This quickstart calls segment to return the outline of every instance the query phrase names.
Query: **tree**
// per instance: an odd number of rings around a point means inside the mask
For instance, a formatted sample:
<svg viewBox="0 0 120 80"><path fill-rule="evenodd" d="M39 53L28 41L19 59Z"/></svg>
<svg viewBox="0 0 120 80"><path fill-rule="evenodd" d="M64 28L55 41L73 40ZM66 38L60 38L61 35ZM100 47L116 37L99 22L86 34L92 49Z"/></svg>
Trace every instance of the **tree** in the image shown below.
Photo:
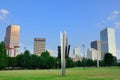
<svg viewBox="0 0 120 80"><path fill-rule="evenodd" d="M40 67L43 69L50 69L55 68L56 64L56 58L50 56L49 52L47 51L46 51L42 53L40 57Z"/></svg>
<svg viewBox="0 0 120 80"><path fill-rule="evenodd" d="M104 60L100 60L100 66L105 66L105 64Z"/></svg>
<svg viewBox="0 0 120 80"><path fill-rule="evenodd" d="M42 52L41 57L46 57L46 58L50 57L50 55L48 51L44 51L46 52Z"/></svg>
<svg viewBox="0 0 120 80"><path fill-rule="evenodd" d="M85 69L87 62L86 64L87 59L85 58L84 57L81 63L81 64Z"/></svg>
<svg viewBox="0 0 120 80"><path fill-rule="evenodd" d="M93 66L94 66L94 61L91 59L86 59L86 66L90 67Z"/></svg>
<svg viewBox="0 0 120 80"><path fill-rule="evenodd" d="M73 60L69 57L67 58L66 59L66 68L70 68L73 67L74 63L73 65Z"/></svg>
<svg viewBox="0 0 120 80"><path fill-rule="evenodd" d="M81 67L82 65L80 60L73 62L74 63L74 67Z"/></svg>
<svg viewBox="0 0 120 80"><path fill-rule="evenodd" d="M50 55L48 51L45 51L44 53L43 51L40 57L40 63L41 61L40 66L42 69L49 69L49 61Z"/></svg>
<svg viewBox="0 0 120 80"><path fill-rule="evenodd" d="M58 69L62 68L61 67L61 60L58 56L56 59L56 63L55 67Z"/></svg>
<svg viewBox="0 0 120 80"><path fill-rule="evenodd" d="M115 60L114 56L110 53L106 53L104 57L105 66L112 66L115 61Z"/></svg>
<svg viewBox="0 0 120 80"><path fill-rule="evenodd" d="M5 44L6 43L2 42L0 44L0 69L2 69L8 66L6 65L8 64L7 61L7 54Z"/></svg>
<svg viewBox="0 0 120 80"><path fill-rule="evenodd" d="M31 57L30 52L31 51L27 50L25 52L24 50L23 60L24 58L23 64L24 62L24 68L28 68L26 69L31 68Z"/></svg>
<svg viewBox="0 0 120 80"><path fill-rule="evenodd" d="M17 55L16 59L17 61L17 67L23 68L24 66L24 56L21 52L21 54Z"/></svg>
<svg viewBox="0 0 120 80"><path fill-rule="evenodd" d="M120 66L120 63L118 63L118 66Z"/></svg>
<svg viewBox="0 0 120 80"><path fill-rule="evenodd" d="M34 69L39 68L39 57L36 55L32 54L31 57L31 67Z"/></svg>
<svg viewBox="0 0 120 80"><path fill-rule="evenodd" d="M77 62L78 67L82 66L81 65L81 61L80 60L78 61Z"/></svg>
<svg viewBox="0 0 120 80"><path fill-rule="evenodd" d="M12 67L10 68L15 69L16 66L17 68L17 62L16 57L8 57L8 67Z"/></svg>
<svg viewBox="0 0 120 80"><path fill-rule="evenodd" d="M20 54L16 57L17 61L17 67L28 69L31 68L31 64L32 60L31 62L31 56L29 50L25 50L27 51L24 51L24 54Z"/></svg>
<svg viewBox="0 0 120 80"><path fill-rule="evenodd" d="M50 57L48 60L49 69L54 69L56 64L56 59L54 57Z"/></svg>
<svg viewBox="0 0 120 80"><path fill-rule="evenodd" d="M113 58L113 64L111 65L115 66L118 66L117 59L114 55Z"/></svg>

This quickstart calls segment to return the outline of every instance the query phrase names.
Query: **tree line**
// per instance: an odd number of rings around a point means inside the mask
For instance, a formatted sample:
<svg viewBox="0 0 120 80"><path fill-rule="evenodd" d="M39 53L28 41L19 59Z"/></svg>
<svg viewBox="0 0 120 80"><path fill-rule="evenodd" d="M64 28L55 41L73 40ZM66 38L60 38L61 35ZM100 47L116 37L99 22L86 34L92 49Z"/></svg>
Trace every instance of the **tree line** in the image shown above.
<svg viewBox="0 0 120 80"><path fill-rule="evenodd" d="M15 57L11 57L7 56L6 47L5 49L5 44L4 42L0 42L0 69L60 69L61 67L61 61L60 57L54 57L50 56L49 52L47 51L44 52L40 55L42 56L36 56L38 55L31 54L29 50L25 50L24 53L22 53L18 55ZM97 61L94 61L90 59L86 59L88 58L81 60L83 61L78 61L74 62L70 57L66 57L66 68L79 67L85 67L83 66L90 67L95 66L97 65ZM120 62L118 65L117 60L117 59L109 53L106 53L104 60L100 61L98 62L100 62L100 66L117 66L119 65L120 67Z"/></svg>

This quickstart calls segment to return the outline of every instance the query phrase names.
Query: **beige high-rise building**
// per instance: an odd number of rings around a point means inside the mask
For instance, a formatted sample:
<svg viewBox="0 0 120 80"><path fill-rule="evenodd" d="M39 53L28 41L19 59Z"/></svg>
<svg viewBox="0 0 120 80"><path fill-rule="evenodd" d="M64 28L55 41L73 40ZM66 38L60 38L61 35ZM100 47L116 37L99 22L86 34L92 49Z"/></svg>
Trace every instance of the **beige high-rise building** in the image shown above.
<svg viewBox="0 0 120 80"><path fill-rule="evenodd" d="M6 30L5 43L8 55L8 56L13 57L17 56L18 52L19 45L18 44L19 38L20 26L16 25L9 25Z"/></svg>
<svg viewBox="0 0 120 80"><path fill-rule="evenodd" d="M96 49L92 48L88 48L87 53L87 58L94 60L97 60L98 58L98 51Z"/></svg>
<svg viewBox="0 0 120 80"><path fill-rule="evenodd" d="M91 44L91 48L93 48L97 50L98 52L97 51L98 56L98 60L101 60L101 41L95 40L97 41L92 41Z"/></svg>
<svg viewBox="0 0 120 80"><path fill-rule="evenodd" d="M41 52L45 52L46 41L45 38L34 38L34 54L35 54L39 56L43 53Z"/></svg>

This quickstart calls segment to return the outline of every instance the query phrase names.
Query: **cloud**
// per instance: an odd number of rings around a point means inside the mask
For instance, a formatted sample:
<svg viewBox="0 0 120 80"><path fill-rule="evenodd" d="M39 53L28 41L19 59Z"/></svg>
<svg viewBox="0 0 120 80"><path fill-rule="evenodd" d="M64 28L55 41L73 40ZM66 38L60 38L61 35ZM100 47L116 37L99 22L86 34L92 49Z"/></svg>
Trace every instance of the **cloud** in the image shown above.
<svg viewBox="0 0 120 80"><path fill-rule="evenodd" d="M114 25L116 29L120 28L120 20L119 22L115 22Z"/></svg>
<svg viewBox="0 0 120 80"><path fill-rule="evenodd" d="M120 12L116 10L112 12L110 16L108 16L107 20L108 18L108 21L114 20L118 17L119 13Z"/></svg>
<svg viewBox="0 0 120 80"><path fill-rule="evenodd" d="M9 13L8 10L4 9L0 9L0 13L4 14L2 15L7 15Z"/></svg>
<svg viewBox="0 0 120 80"><path fill-rule="evenodd" d="M96 27L100 28L104 26L100 23L98 23L97 22Z"/></svg>
<svg viewBox="0 0 120 80"><path fill-rule="evenodd" d="M104 27L104 25L106 22L107 21L103 21L98 23L97 22L96 27L100 28Z"/></svg>
<svg viewBox="0 0 120 80"><path fill-rule="evenodd" d="M99 21L96 25L96 27L100 28L107 27L112 25L114 28L119 29L120 29L120 21L117 20L119 20L120 12L117 10L113 10L115 11L112 11L110 15L106 18L100 22Z"/></svg>
<svg viewBox="0 0 120 80"><path fill-rule="evenodd" d="M8 10L4 9L0 9L0 20L3 21L7 20L7 19L9 12Z"/></svg>

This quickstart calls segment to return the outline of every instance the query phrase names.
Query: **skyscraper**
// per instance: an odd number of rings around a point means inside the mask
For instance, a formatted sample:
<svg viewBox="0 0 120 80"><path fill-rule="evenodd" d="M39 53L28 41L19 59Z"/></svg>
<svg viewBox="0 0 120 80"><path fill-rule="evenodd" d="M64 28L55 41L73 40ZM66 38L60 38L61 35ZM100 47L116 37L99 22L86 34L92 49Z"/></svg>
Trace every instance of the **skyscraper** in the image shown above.
<svg viewBox="0 0 120 80"><path fill-rule="evenodd" d="M46 41L45 38L34 38L34 54L35 54L39 56L43 53L41 52L45 52Z"/></svg>
<svg viewBox="0 0 120 80"><path fill-rule="evenodd" d="M20 26L16 25L9 25L6 30L5 41L5 43L7 51L8 56L13 57L15 57L18 53L19 44L18 46L19 36Z"/></svg>
<svg viewBox="0 0 120 80"><path fill-rule="evenodd" d="M102 57L103 60L105 53L109 52L110 53L114 56L116 57L116 47L115 34L115 30L112 28L107 28L105 29L100 32L101 45L101 49L102 55L101 53Z"/></svg>
<svg viewBox="0 0 120 80"><path fill-rule="evenodd" d="M97 50L98 55L98 59L101 60L101 42L96 40L96 41L91 42L91 48L93 48Z"/></svg>

